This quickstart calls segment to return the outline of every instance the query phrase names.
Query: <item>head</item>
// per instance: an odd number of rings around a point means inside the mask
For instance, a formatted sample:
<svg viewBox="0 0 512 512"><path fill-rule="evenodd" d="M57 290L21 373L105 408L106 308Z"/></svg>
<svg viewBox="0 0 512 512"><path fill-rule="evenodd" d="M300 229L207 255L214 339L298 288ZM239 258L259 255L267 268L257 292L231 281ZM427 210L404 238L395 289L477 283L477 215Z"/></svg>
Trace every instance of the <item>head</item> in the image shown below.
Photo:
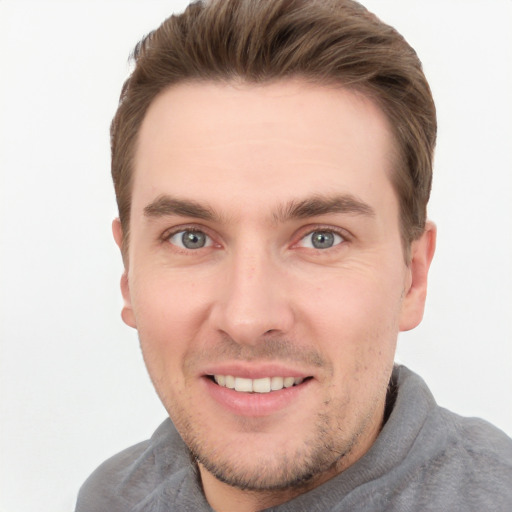
<svg viewBox="0 0 512 512"><path fill-rule="evenodd" d="M214 508L243 510L242 501L248 511L277 504L341 472L366 453L381 429L398 331L413 328L421 320L426 290L426 275L434 251L435 231L425 220L435 133L434 106L417 57L400 36L353 1L225 0L191 5L183 15L170 18L135 49L136 68L126 84L112 128L113 172L121 219L114 222L114 236L123 252L126 270L121 280L124 299L123 321L138 330L145 361L156 389L177 428L197 460L206 496Z"/></svg>

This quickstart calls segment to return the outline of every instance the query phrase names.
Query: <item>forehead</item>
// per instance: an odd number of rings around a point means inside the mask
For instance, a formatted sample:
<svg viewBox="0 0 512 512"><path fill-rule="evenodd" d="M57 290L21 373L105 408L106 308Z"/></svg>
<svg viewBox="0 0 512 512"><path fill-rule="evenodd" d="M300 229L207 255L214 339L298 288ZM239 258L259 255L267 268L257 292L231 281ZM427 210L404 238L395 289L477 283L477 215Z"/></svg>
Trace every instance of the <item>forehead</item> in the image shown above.
<svg viewBox="0 0 512 512"><path fill-rule="evenodd" d="M318 86L295 80L260 85L237 83L191 83L174 86L159 95L150 106L140 130L134 168L133 209L140 210L159 193L168 193L214 204L218 202L234 207L237 202L246 210L250 206L289 201L301 196L338 193L366 195L373 200L378 186L390 188L389 174L395 161L393 137L386 118L379 108L366 97L346 89Z"/></svg>

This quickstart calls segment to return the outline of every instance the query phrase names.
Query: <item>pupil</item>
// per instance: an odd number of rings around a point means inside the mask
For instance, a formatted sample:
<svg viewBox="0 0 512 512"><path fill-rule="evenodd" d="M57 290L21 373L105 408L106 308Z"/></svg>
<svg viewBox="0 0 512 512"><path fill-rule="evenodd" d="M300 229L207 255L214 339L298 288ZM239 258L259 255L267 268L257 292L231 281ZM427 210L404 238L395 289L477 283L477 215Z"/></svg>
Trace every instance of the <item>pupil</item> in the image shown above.
<svg viewBox="0 0 512 512"><path fill-rule="evenodd" d="M198 232L192 232L188 231L182 235L182 239L183 245L187 248L191 249L195 249L204 247L206 239L204 233Z"/></svg>
<svg viewBox="0 0 512 512"><path fill-rule="evenodd" d="M334 234L327 232L314 232L312 238L312 243L315 248L320 249L329 248L333 246L334 240Z"/></svg>

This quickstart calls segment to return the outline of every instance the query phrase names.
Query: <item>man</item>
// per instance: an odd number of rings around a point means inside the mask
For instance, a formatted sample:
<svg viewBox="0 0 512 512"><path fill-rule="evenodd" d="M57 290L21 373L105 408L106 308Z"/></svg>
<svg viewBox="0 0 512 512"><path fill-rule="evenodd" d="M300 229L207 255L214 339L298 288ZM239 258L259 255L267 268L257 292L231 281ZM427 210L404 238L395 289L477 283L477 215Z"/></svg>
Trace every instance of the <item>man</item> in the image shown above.
<svg viewBox="0 0 512 512"><path fill-rule="evenodd" d="M144 358L154 385L170 417L148 441L124 451L103 464L81 488L76 511L184 511L445 510L510 510L512 503L512 441L485 422L463 419L438 407L421 379L404 367L393 366L398 333L418 326L423 314L429 266L435 250L436 227L426 219L436 132L435 107L417 56L398 33L351 0L217 0L190 5L182 15L172 17L136 46L134 71L125 84L112 126L112 170L120 214L112 228L126 267L120 283L124 299L123 320L138 331Z"/></svg>

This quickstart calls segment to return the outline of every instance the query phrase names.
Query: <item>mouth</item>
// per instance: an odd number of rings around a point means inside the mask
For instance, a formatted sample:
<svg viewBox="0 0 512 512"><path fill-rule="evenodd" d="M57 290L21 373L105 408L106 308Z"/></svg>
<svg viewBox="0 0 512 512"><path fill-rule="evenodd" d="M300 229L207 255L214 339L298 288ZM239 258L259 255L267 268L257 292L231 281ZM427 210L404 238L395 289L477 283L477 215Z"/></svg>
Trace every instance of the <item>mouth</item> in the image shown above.
<svg viewBox="0 0 512 512"><path fill-rule="evenodd" d="M225 411L233 414L237 417L268 417L274 414L279 414L299 408L311 400L311 387L315 378L296 371L277 366L273 368L254 367L250 368L237 365L226 365L224 369L212 369L203 375L203 381L206 385L206 389L215 402Z"/></svg>
<svg viewBox="0 0 512 512"><path fill-rule="evenodd" d="M263 394L270 393L298 386L311 379L313 377L300 378L289 376L276 376L253 379L229 375L216 375L206 376L214 383L221 387L229 389L242 393L254 393Z"/></svg>

